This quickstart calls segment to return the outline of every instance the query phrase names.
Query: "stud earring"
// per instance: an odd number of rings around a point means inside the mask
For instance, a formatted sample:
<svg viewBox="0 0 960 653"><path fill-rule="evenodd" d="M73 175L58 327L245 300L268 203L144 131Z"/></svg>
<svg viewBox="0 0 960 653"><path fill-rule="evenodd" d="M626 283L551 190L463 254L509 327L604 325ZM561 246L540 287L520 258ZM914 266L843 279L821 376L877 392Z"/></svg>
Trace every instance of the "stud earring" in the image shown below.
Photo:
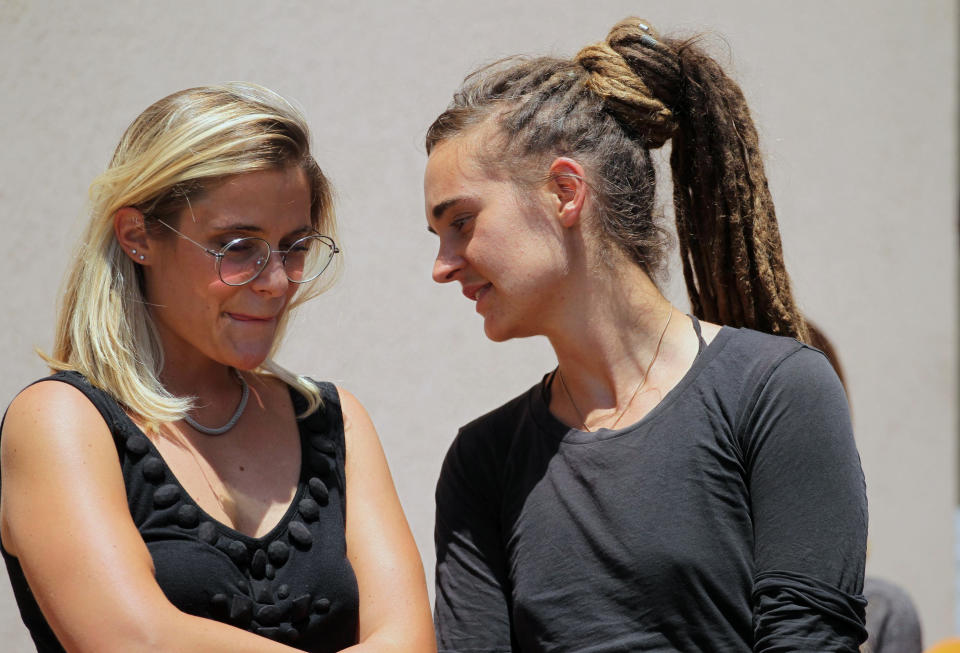
<svg viewBox="0 0 960 653"><path fill-rule="evenodd" d="M142 255L140 255L139 258L139 260L143 261L146 258Z"/></svg>
<svg viewBox="0 0 960 653"><path fill-rule="evenodd" d="M132 254L137 254L137 250L135 249L133 249L131 250Z"/></svg>

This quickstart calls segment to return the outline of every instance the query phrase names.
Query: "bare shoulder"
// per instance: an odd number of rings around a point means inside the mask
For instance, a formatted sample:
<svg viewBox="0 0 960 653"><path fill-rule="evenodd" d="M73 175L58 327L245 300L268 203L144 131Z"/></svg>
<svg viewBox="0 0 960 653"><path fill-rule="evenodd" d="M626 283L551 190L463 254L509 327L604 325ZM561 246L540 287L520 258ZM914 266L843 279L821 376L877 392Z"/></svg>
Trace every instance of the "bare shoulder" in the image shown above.
<svg viewBox="0 0 960 653"><path fill-rule="evenodd" d="M348 438L357 433L364 434L369 434L366 432L373 432L374 438L376 434L370 417L363 405L351 392L340 386L335 386L339 396L344 422L344 428Z"/></svg>
<svg viewBox="0 0 960 653"><path fill-rule="evenodd" d="M5 455L12 445L23 445L36 440L66 438L73 442L77 441L77 435L105 433L109 430L98 410L81 391L69 384L52 380L45 380L29 386L17 395L8 408L3 427L3 434L0 445ZM0 461L7 460L7 456L2 454Z"/></svg>
<svg viewBox="0 0 960 653"><path fill-rule="evenodd" d="M16 538L10 538L13 531L35 524L36 510L40 505L50 506L52 502L63 502L64 497L78 494L88 478L97 488L115 487L120 474L115 447L108 427L97 409L80 390L66 383L51 380L37 383L23 390L11 403L6 415L0 440L0 474L4 491L0 497L0 537L8 551L14 554ZM59 473L51 476L50 469L57 469ZM73 479L67 488L65 478Z"/></svg>
<svg viewBox="0 0 960 653"><path fill-rule="evenodd" d="M351 476L355 486L360 477L350 474L351 470L363 470L361 477L372 478L374 470L381 469L389 477L382 445L372 420L363 405L353 394L341 387L337 386L343 418L346 455L346 467L348 484L351 484Z"/></svg>

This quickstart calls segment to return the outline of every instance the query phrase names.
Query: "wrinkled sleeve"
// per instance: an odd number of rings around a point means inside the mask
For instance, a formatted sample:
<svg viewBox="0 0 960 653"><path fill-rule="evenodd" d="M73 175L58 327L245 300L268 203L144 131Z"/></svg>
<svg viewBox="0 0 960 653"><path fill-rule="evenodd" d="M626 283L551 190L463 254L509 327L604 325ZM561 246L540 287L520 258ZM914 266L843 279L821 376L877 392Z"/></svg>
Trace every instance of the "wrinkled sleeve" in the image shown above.
<svg viewBox="0 0 960 653"><path fill-rule="evenodd" d="M491 653L512 651L509 594L509 585L500 529L499 510L500 502L496 482L499 474L482 439L473 443L462 431L451 447L443 464L436 491L435 543L437 556L436 579L435 624L439 652L478 652Z"/></svg>
<svg viewBox="0 0 960 653"><path fill-rule="evenodd" d="M851 428L847 402L840 382L824 355L805 346L784 358L771 372L744 409L745 416L741 436L745 448L755 534L754 551L756 566L753 595L754 650L758 652L813 651L855 651L866 637L862 591L866 545L867 513L864 479Z"/></svg>

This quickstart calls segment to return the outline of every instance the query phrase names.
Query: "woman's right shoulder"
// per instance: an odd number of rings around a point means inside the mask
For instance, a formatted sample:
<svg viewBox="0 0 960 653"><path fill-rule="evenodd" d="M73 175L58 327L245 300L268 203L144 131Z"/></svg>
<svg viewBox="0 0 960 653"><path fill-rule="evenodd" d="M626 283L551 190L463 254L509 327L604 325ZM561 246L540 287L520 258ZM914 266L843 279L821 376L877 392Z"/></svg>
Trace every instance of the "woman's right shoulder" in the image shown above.
<svg viewBox="0 0 960 653"><path fill-rule="evenodd" d="M0 496L0 536L6 549L16 556L18 547L11 535L31 521L30 513L40 503L48 506L88 487L123 487L115 446L109 427L98 409L82 391L73 385L52 379L44 379L25 388L12 400L4 418L0 440L0 473L2 492Z"/></svg>
<svg viewBox="0 0 960 653"><path fill-rule="evenodd" d="M481 439L491 432L500 433L519 423L523 422L531 418L531 402L535 401L539 392L540 382L526 391L494 409L469 422L460 429L461 436L468 434L477 433Z"/></svg>
<svg viewBox="0 0 960 653"><path fill-rule="evenodd" d="M529 430L537 428L531 410L531 402L535 400L539 385L529 390L461 427L450 445L445 458L444 469L450 474L457 468L466 473L484 474L501 468L514 450L518 440L525 442L529 440Z"/></svg>
<svg viewBox="0 0 960 653"><path fill-rule="evenodd" d="M82 428L90 426L98 422L105 426L105 422L100 412L89 397L76 384L80 382L61 374L42 379L26 387L11 401L4 419L3 432L7 432L9 426L14 425L27 427L29 431L47 426L66 425Z"/></svg>
<svg viewBox="0 0 960 653"><path fill-rule="evenodd" d="M100 411L86 394L75 385L48 377L25 387L11 402L4 417L0 441L0 463L5 466L13 460L34 454L46 457L55 457L57 452L65 453L78 446L86 446L92 439L102 442L105 434L109 437L109 427Z"/></svg>

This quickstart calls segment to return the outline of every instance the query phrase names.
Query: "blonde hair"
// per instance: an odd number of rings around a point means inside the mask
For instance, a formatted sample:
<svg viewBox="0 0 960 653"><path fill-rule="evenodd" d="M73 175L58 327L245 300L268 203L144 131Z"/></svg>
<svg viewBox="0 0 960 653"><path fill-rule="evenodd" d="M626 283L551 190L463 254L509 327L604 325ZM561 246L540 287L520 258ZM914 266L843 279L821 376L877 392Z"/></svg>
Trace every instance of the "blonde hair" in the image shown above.
<svg viewBox="0 0 960 653"><path fill-rule="evenodd" d="M90 185L90 221L66 279L51 356L39 353L54 370L74 370L83 374L94 386L104 389L153 430L163 423L181 419L192 406L193 398L172 396L158 380L165 356L143 293L142 270L128 258L114 235L114 214L123 207L135 207L143 213L146 229L155 228L159 220L175 221L191 196L197 197L232 175L295 166L306 172L311 192L311 221L315 230L336 237L330 185L310 153L308 128L302 114L280 95L254 84L239 82L184 90L163 98L144 111L126 130L106 171ZM308 400L304 416L323 405L318 388L306 378L287 371L272 360L282 338L290 312L284 312L272 350L257 372L282 378ZM289 306L290 310L327 289L336 276L335 269L300 287Z"/></svg>

